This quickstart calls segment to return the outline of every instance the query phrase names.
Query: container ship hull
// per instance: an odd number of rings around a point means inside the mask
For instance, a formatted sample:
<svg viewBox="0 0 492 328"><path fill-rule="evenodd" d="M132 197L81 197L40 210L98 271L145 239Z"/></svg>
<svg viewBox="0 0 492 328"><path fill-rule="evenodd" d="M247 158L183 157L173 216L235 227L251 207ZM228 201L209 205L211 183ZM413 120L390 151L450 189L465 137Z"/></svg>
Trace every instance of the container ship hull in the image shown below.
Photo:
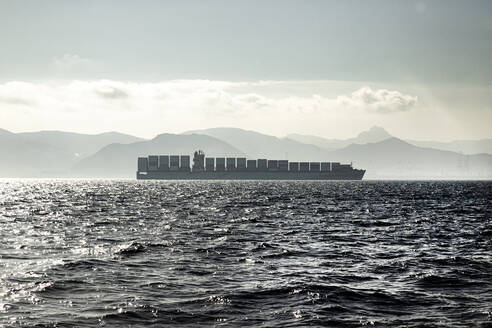
<svg viewBox="0 0 492 328"><path fill-rule="evenodd" d="M210 157L206 158L203 151L195 151L192 166L189 155L152 155L138 158L136 178L140 180L148 179L153 180L362 180L366 170L352 168L352 164L342 164L338 162L290 162L286 160L275 160L261 159L253 160L242 157Z"/></svg>
<svg viewBox="0 0 492 328"><path fill-rule="evenodd" d="M350 172L276 172L157 172L137 172L136 178L139 180L201 180L362 180L365 170L354 170Z"/></svg>

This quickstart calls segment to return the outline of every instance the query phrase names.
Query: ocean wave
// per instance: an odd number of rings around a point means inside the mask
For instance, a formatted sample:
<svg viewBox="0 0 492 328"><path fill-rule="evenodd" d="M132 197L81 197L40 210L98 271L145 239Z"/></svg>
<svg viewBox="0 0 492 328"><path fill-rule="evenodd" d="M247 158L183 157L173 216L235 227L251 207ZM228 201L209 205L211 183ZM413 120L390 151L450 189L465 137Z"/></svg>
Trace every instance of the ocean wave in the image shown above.
<svg viewBox="0 0 492 328"><path fill-rule="evenodd" d="M108 326L265 326L272 327L317 326L448 327L489 326L492 321L490 313L492 272L490 210L492 182L331 182L327 183L243 182L102 181L38 181L1 184L2 192L10 198L0 204L0 326L79 327Z"/></svg>

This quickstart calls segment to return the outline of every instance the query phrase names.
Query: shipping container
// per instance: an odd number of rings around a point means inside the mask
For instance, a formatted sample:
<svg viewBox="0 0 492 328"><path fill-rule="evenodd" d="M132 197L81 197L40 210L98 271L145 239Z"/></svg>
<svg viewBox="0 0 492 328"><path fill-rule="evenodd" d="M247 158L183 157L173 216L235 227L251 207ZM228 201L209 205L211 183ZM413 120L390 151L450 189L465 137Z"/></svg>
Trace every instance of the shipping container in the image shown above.
<svg viewBox="0 0 492 328"><path fill-rule="evenodd" d="M247 160L247 171L256 171L257 169L257 163L256 165L257 161L255 160Z"/></svg>
<svg viewBox="0 0 492 328"><path fill-rule="evenodd" d="M191 170L190 167L190 156L188 155L181 155L180 158L180 171L185 171L187 172Z"/></svg>
<svg viewBox="0 0 492 328"><path fill-rule="evenodd" d="M236 169L239 171L246 171L246 158L237 158L236 161Z"/></svg>
<svg viewBox="0 0 492 328"><path fill-rule="evenodd" d="M322 172L326 172L330 171L330 163L328 162L321 162L321 170Z"/></svg>
<svg viewBox="0 0 492 328"><path fill-rule="evenodd" d="M278 161L276 160L269 160L268 159L267 164L268 171L278 171Z"/></svg>
<svg viewBox="0 0 492 328"><path fill-rule="evenodd" d="M257 170L260 171L267 171L267 159L258 159L257 162Z"/></svg>
<svg viewBox="0 0 492 328"><path fill-rule="evenodd" d="M299 170L299 163L297 162L290 162L289 165L289 171L292 172L298 172Z"/></svg>
<svg viewBox="0 0 492 328"><path fill-rule="evenodd" d="M215 158L211 157L207 157L209 158L205 158L205 170L208 172L213 172L215 169Z"/></svg>
<svg viewBox="0 0 492 328"><path fill-rule="evenodd" d="M169 156L167 155L162 155L160 156L159 157L159 171L168 171L169 169Z"/></svg>
<svg viewBox="0 0 492 328"><path fill-rule="evenodd" d="M216 158L216 171L225 171L225 158Z"/></svg>
<svg viewBox="0 0 492 328"><path fill-rule="evenodd" d="M300 162L299 165L299 171L304 172L309 172L309 162Z"/></svg>
<svg viewBox="0 0 492 328"><path fill-rule="evenodd" d="M288 170L288 160L279 160L278 163L278 170L283 172L287 172Z"/></svg>
<svg viewBox="0 0 492 328"><path fill-rule="evenodd" d="M173 171L178 171L179 169L179 155L171 155L170 158L170 170Z"/></svg>
<svg viewBox="0 0 492 328"><path fill-rule="evenodd" d="M148 158L148 171L157 171L158 167L158 156L154 155L149 155Z"/></svg>
<svg viewBox="0 0 492 328"><path fill-rule="evenodd" d="M146 157L139 157L138 159L138 163L137 168L138 166L138 172L147 172L148 170L148 158Z"/></svg>
<svg viewBox="0 0 492 328"><path fill-rule="evenodd" d="M227 158L226 161L226 167L227 171L235 171L236 169L236 158Z"/></svg>
<svg viewBox="0 0 492 328"><path fill-rule="evenodd" d="M311 162L309 166L309 171L312 172L319 172L320 170L320 162Z"/></svg>
<svg viewBox="0 0 492 328"><path fill-rule="evenodd" d="M334 171L339 171L340 169L340 163L338 162L332 162L331 165L331 170Z"/></svg>

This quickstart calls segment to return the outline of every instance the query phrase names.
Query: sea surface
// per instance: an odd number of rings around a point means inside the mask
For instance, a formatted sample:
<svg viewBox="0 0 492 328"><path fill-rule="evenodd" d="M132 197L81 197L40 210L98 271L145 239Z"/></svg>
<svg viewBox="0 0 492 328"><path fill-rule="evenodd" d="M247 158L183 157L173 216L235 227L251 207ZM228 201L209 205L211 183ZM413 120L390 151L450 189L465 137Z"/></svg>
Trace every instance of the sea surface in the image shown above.
<svg viewBox="0 0 492 328"><path fill-rule="evenodd" d="M1 180L0 185L0 326L72 327L207 326L236 326L293 327L304 326L351 327L369 326L386 327L492 327L492 182L382 182L370 181L348 182L196 182L73 180Z"/></svg>

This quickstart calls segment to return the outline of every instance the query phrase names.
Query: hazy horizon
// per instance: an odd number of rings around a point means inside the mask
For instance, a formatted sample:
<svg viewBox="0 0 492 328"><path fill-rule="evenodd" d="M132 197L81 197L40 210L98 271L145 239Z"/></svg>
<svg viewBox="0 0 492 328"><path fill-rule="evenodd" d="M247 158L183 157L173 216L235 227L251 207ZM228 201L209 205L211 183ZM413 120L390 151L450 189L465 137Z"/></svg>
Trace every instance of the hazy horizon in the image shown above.
<svg viewBox="0 0 492 328"><path fill-rule="evenodd" d="M356 137L362 133L367 132L375 128L380 128L389 133L391 138L397 138L402 140L438 142L447 143L445 142L462 141L471 141L490 140L491 138L467 139L456 139L442 140L436 139L432 140L428 139L409 139L401 138L397 135L390 133L383 127L375 125L365 130L361 130L360 132L350 136L339 138L324 137L319 135L309 134L305 134L293 132L282 135L275 135L251 129L243 128L239 128L231 126L202 127L197 130L224 129L236 129L258 133L279 138L289 138L290 135L295 135L309 137L317 137L328 140L338 140L342 141L351 139ZM5 130L12 133L19 134L29 133L48 132L74 133L84 135L98 135L112 133L118 133L140 138L143 140L150 140L162 134L183 134L191 130L186 130L175 132L164 131L155 135L148 137L125 133L120 131L112 130L97 132L92 132L76 131L55 129L19 131L13 131L0 127L0 130Z"/></svg>

